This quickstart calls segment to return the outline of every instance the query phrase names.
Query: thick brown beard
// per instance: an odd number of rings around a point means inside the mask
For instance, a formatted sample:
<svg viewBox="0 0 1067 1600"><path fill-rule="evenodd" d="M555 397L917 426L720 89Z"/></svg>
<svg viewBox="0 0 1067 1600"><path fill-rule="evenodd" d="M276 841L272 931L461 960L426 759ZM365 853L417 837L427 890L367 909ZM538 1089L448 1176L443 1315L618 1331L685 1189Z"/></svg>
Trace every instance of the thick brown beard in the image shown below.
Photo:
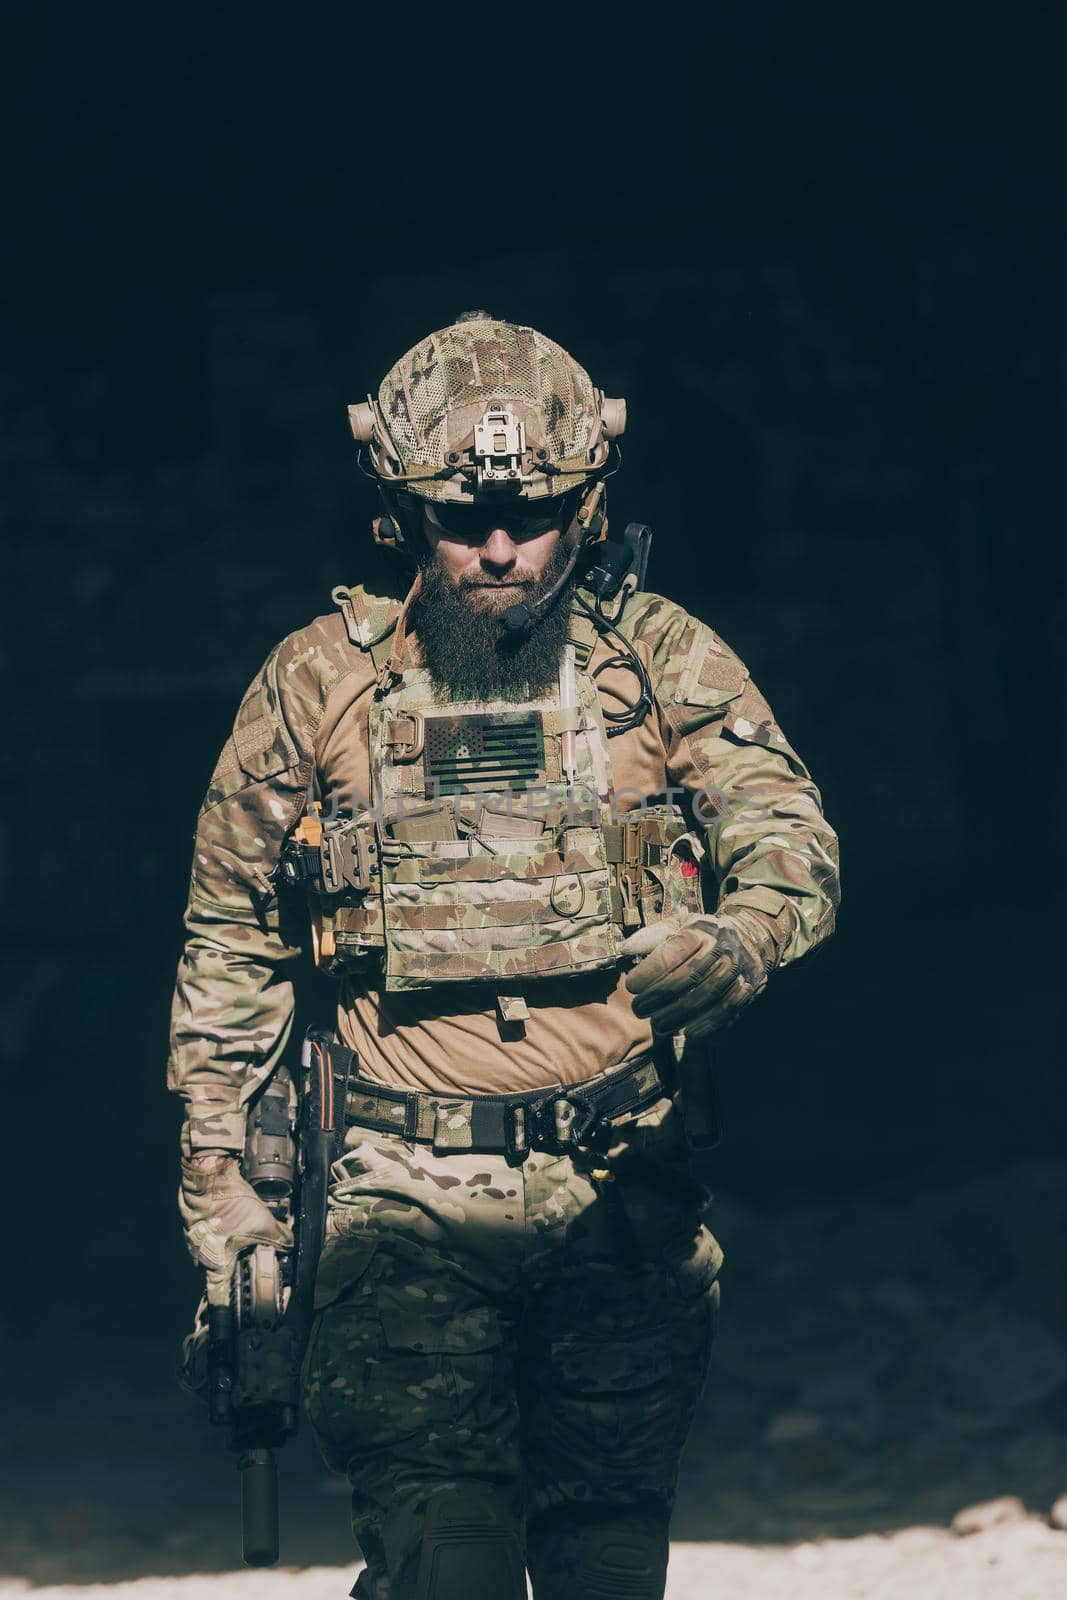
<svg viewBox="0 0 1067 1600"><path fill-rule="evenodd" d="M529 628L515 635L501 628L501 609L473 604L468 585L456 585L447 575L431 552L422 565L422 589L412 609L412 621L424 660L436 688L446 692L452 700L526 700L542 695L557 683L560 659L568 630L573 575L551 607ZM568 552L561 539L539 579L507 592L508 604L533 603L553 585L567 564Z"/></svg>

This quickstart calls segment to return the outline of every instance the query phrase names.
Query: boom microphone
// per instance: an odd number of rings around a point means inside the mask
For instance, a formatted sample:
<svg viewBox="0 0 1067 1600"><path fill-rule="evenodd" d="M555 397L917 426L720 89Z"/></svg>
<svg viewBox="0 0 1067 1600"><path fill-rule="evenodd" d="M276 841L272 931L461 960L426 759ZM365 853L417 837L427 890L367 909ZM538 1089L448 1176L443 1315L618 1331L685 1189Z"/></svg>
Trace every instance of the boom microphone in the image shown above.
<svg viewBox="0 0 1067 1600"><path fill-rule="evenodd" d="M557 580L541 598L534 602L519 602L507 608L501 615L501 625L508 634L516 634L526 630L551 606L567 583L574 569L580 550L579 544L572 551L566 565Z"/></svg>

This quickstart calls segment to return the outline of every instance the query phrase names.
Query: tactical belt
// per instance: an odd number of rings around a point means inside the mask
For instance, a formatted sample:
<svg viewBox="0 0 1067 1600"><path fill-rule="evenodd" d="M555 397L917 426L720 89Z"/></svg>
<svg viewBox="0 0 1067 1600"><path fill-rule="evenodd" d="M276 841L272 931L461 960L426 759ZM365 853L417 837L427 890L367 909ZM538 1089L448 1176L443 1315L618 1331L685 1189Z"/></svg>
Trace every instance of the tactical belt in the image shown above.
<svg viewBox="0 0 1067 1600"><path fill-rule="evenodd" d="M555 1085L515 1095L442 1096L392 1086L359 1077L356 1056L345 1047L332 1042L326 1045L334 1078L346 1085L346 1124L399 1135L407 1140L432 1144L436 1151L472 1151L501 1154L521 1160L533 1149L567 1150L585 1145L597 1130L616 1116L645 1108L670 1091L654 1051L623 1066L571 1086Z"/></svg>

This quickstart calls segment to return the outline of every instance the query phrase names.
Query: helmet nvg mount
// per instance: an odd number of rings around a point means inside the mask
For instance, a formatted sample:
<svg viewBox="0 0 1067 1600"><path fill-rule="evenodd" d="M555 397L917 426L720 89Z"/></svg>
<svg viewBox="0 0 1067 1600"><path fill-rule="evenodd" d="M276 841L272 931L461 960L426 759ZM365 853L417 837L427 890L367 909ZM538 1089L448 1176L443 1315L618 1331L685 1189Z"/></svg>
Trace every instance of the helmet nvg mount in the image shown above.
<svg viewBox="0 0 1067 1600"><path fill-rule="evenodd" d="M583 491L576 518L581 542L601 535L606 527L599 505L611 444L626 428L626 401L608 398L593 385L585 369L562 348L532 328L501 321L481 311L468 313L418 343L385 375L377 395L348 408L352 434L367 451L390 515L375 523L375 536L381 543L402 547L421 524L424 501L483 506L498 499L525 502Z"/></svg>

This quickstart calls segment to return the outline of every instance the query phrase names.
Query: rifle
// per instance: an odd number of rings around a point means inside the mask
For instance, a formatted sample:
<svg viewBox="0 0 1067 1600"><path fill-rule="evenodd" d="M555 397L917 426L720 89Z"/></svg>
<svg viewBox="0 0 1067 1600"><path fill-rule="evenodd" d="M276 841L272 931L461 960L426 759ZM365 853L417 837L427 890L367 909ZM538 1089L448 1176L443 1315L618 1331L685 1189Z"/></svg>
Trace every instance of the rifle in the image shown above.
<svg viewBox="0 0 1067 1600"><path fill-rule="evenodd" d="M329 1174L344 1133L344 1085L335 1081L325 1047L331 1036L309 1030L302 1052L302 1091L294 1117L291 1074L281 1066L251 1108L242 1174L277 1218L294 1224L295 1250L279 1253L269 1246L252 1246L235 1264L229 1305L207 1307L207 1396L211 1423L230 1428L229 1446L237 1453L242 1493L243 1560L250 1567L275 1565L279 1552L277 1465L275 1452L299 1427L300 1367L311 1329L315 1277L324 1237ZM187 1374L194 1358L186 1351Z"/></svg>

